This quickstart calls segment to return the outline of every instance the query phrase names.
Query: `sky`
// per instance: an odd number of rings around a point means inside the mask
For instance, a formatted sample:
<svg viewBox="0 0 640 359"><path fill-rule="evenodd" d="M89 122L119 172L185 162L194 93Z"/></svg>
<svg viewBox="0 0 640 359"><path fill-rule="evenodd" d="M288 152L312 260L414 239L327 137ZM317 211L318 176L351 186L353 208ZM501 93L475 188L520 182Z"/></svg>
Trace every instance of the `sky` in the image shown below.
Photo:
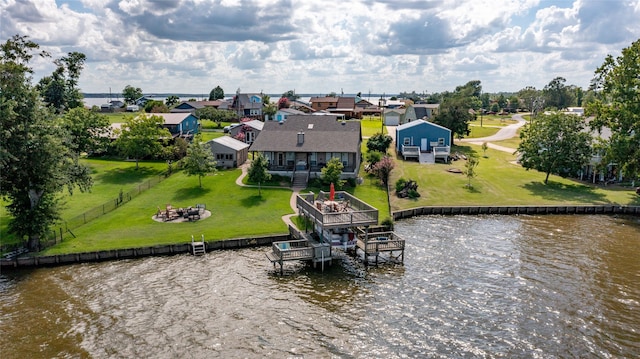
<svg viewBox="0 0 640 359"><path fill-rule="evenodd" d="M515 92L530 85L540 90L558 76L566 78L566 84L587 88L596 70L608 54L615 56L640 37L640 0L578 0L574 1L516 0L450 0L428 1L406 0L114 0L0 0L0 42L4 42L15 34L26 35L51 54L53 58L33 61L34 81L53 72L53 60L74 51L85 53L87 59L78 84L82 92L119 93L128 85L141 88L145 94L158 93L207 94L218 85L229 95L239 91L281 94L291 89L300 94L324 95L334 92L338 94L373 93L395 94L402 92L430 93L448 91L473 80L480 80L485 92Z"/></svg>

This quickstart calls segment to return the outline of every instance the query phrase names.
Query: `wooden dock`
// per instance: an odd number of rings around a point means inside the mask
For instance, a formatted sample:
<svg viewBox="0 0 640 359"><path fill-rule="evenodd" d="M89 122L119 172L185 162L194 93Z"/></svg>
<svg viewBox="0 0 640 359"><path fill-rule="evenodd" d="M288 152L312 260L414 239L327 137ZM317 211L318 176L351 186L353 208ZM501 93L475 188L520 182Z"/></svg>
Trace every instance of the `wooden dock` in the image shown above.
<svg viewBox="0 0 640 359"><path fill-rule="evenodd" d="M373 257L374 259L373 264L378 265L380 260L403 263L404 259L405 240L396 235L394 232L380 232L378 233L367 233L358 236L356 250L356 254L360 251L364 256L363 262L367 265L373 263L369 260Z"/></svg>
<svg viewBox="0 0 640 359"><path fill-rule="evenodd" d="M265 254L274 266L280 264L280 273L283 273L284 262L291 261L307 261L313 263L314 268L319 262L324 270L324 263L331 264L333 257L333 248L342 248L346 251L352 249L357 256L359 249L364 255L364 263L368 265L374 257L376 266L380 261L391 261L403 263L404 255L405 241L392 232L369 233L369 227L378 225L378 210L346 192L338 191L331 196L327 193L321 191L317 197L312 193L297 195L296 204L300 214L312 223L311 234L303 232L290 226L289 230L292 240L273 242L271 252ZM355 243L348 246L349 238L356 234ZM338 236L338 240L334 240L333 236ZM340 233L348 238L341 237Z"/></svg>
<svg viewBox="0 0 640 359"><path fill-rule="evenodd" d="M315 240L312 235L301 232L290 226L290 232L294 239L290 240L273 242L271 247L272 251L265 254L275 268L276 264L280 264L280 273L282 276L284 269L284 262L291 261L304 261L311 262L314 268L320 263L322 270L324 270L325 263L332 264L332 249L329 243L321 243Z"/></svg>

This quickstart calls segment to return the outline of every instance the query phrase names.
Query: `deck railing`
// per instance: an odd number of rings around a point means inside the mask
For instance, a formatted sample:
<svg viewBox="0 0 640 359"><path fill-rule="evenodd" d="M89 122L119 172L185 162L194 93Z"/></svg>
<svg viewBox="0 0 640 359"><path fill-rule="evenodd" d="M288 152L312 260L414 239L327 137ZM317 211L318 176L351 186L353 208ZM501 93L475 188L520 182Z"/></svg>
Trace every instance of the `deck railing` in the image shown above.
<svg viewBox="0 0 640 359"><path fill-rule="evenodd" d="M308 240L294 240L290 241L284 241L274 242L272 245L272 250L275 255L278 259L285 260L309 259L313 258L313 247L310 246Z"/></svg>
<svg viewBox="0 0 640 359"><path fill-rule="evenodd" d="M329 194L321 191L315 199L313 193L307 194L301 194L297 196L296 203L297 207L316 221L325 227L350 225L351 226L357 226L374 225L378 223L378 210L348 193L343 191L339 191L335 193L335 202L344 203L348 203L348 210L337 212L324 211L316 207L315 202L326 202L329 198Z"/></svg>
<svg viewBox="0 0 640 359"><path fill-rule="evenodd" d="M374 235L367 238L363 236L358 238L358 247L363 249L366 253L389 252L389 251L404 250L405 246L405 240L396 235L394 232L384 232L380 233L375 233Z"/></svg>

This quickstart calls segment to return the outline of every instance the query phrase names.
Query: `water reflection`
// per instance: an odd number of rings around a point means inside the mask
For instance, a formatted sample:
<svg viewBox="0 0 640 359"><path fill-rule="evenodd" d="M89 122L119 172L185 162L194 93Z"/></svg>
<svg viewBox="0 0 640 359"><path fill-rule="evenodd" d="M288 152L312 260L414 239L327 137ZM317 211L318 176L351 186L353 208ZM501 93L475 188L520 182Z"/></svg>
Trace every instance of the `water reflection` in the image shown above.
<svg viewBox="0 0 640 359"><path fill-rule="evenodd" d="M639 219L602 216L429 216L400 222L396 229L407 241L404 265L388 265L366 269L350 257L342 257L324 272L288 263L286 276L279 276L265 258L266 248L212 252L203 257L179 256L150 258L3 273L0 277L0 344L3 358L96 357L197 357L368 357L633 357L640 353L640 230Z"/></svg>

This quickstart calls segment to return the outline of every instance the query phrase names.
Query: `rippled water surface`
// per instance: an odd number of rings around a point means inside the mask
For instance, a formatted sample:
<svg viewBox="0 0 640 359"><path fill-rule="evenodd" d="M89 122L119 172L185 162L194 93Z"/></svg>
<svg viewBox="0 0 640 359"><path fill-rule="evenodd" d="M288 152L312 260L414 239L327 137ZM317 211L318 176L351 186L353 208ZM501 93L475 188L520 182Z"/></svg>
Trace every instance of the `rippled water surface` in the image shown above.
<svg viewBox="0 0 640 359"><path fill-rule="evenodd" d="M636 218L619 218L604 216L429 216L398 222L396 232L407 240L404 265L385 265L368 269L346 255L324 273L298 264L287 264L285 276L279 276L265 257L266 248L211 252L201 258L184 255L79 265L4 273L0 277L0 356L4 358L96 357L211 358L295 357L396 358L409 357L612 358L640 356L640 221Z"/></svg>

